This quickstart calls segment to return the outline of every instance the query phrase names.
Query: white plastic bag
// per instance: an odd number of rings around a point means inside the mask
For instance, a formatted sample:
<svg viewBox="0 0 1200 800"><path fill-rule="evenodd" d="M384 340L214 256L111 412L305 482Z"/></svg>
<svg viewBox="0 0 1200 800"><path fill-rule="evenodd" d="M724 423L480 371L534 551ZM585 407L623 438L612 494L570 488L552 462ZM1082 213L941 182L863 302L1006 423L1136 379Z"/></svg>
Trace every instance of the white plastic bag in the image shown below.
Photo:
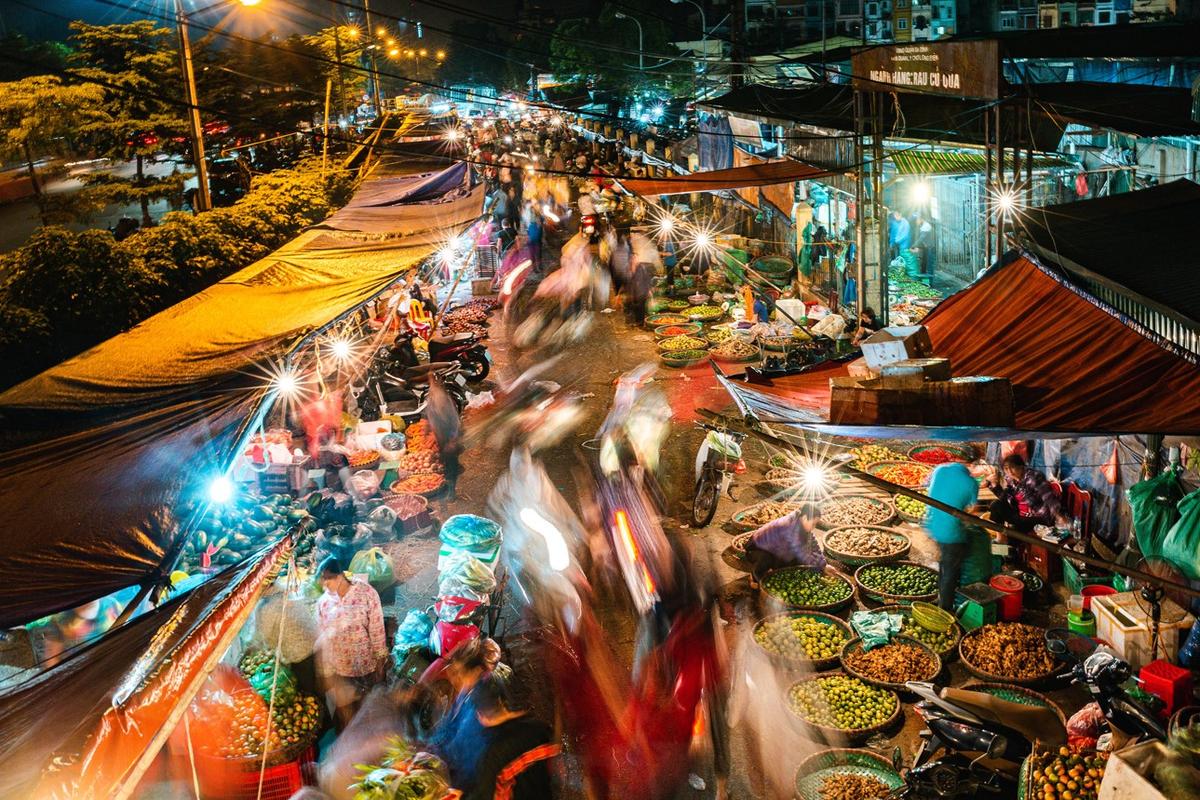
<svg viewBox="0 0 1200 800"><path fill-rule="evenodd" d="M363 501L377 494L380 486L380 478L373 470L361 470L351 475L349 491L356 499Z"/></svg>

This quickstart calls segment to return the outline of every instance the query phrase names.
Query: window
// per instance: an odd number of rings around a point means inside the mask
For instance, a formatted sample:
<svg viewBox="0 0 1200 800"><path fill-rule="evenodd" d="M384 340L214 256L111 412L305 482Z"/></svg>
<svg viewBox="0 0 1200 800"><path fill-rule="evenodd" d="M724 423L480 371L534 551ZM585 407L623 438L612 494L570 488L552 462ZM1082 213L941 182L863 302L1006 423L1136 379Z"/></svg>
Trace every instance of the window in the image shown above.
<svg viewBox="0 0 1200 800"><path fill-rule="evenodd" d="M871 18L878 18L880 14L879 5L873 2L866 5L866 15Z"/></svg>
<svg viewBox="0 0 1200 800"><path fill-rule="evenodd" d="M908 20L905 18L900 18L897 22L897 26L898 30L907 30L908 26Z"/></svg>
<svg viewBox="0 0 1200 800"><path fill-rule="evenodd" d="M1005 16L1000 18L1000 28L1007 30L1011 30L1016 28L1016 18L1012 16Z"/></svg>
<svg viewBox="0 0 1200 800"><path fill-rule="evenodd" d="M1066 26L1072 25L1072 13L1064 9L1061 13L1061 25Z"/></svg>
<svg viewBox="0 0 1200 800"><path fill-rule="evenodd" d="M1054 28L1054 18L1053 14L1044 14L1042 17L1041 28Z"/></svg>
<svg viewBox="0 0 1200 800"><path fill-rule="evenodd" d="M1112 12L1108 11L1096 11L1096 24L1101 25L1107 25L1112 24Z"/></svg>

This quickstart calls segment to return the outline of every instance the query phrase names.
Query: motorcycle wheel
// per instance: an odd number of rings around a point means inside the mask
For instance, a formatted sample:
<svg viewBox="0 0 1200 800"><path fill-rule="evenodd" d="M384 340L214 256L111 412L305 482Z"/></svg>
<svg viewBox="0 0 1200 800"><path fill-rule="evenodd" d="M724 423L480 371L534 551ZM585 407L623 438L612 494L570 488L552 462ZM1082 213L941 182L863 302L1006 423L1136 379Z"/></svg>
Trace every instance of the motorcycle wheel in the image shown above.
<svg viewBox="0 0 1200 800"><path fill-rule="evenodd" d="M710 469L705 469L702 473L696 484L691 514L693 527L700 528L707 526L714 517L718 501L719 481Z"/></svg>
<svg viewBox="0 0 1200 800"><path fill-rule="evenodd" d="M463 374L470 383L478 382L484 380L490 372L491 363L483 352L467 354L460 362L462 367Z"/></svg>

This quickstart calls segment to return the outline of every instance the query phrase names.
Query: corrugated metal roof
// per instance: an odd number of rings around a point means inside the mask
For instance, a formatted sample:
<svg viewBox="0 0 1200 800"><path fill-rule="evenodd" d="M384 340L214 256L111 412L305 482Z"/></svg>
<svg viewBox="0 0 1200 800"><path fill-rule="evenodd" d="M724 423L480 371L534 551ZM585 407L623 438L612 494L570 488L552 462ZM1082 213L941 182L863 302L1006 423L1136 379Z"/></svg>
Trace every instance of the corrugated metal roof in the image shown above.
<svg viewBox="0 0 1200 800"><path fill-rule="evenodd" d="M986 169L985 155L981 152L942 152L926 150L899 150L891 152L889 157L899 175L959 175L981 173ZM1067 158L1054 154L1034 154L1034 170L1074 167L1074 163Z"/></svg>

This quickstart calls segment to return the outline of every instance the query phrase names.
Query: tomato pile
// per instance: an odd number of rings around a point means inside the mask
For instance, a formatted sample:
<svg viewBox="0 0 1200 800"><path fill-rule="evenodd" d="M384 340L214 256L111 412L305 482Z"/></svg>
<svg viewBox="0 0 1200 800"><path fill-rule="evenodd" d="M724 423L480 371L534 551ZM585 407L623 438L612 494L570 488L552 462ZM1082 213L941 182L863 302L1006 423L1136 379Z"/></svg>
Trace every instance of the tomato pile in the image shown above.
<svg viewBox="0 0 1200 800"><path fill-rule="evenodd" d="M881 479L906 487L917 487L927 483L933 468L926 464L896 462L880 464L869 469L870 473Z"/></svg>
<svg viewBox="0 0 1200 800"><path fill-rule="evenodd" d="M958 454L939 447L933 447L927 449L918 451L912 454L912 460L922 463L936 465L953 461L960 461L961 459Z"/></svg>

